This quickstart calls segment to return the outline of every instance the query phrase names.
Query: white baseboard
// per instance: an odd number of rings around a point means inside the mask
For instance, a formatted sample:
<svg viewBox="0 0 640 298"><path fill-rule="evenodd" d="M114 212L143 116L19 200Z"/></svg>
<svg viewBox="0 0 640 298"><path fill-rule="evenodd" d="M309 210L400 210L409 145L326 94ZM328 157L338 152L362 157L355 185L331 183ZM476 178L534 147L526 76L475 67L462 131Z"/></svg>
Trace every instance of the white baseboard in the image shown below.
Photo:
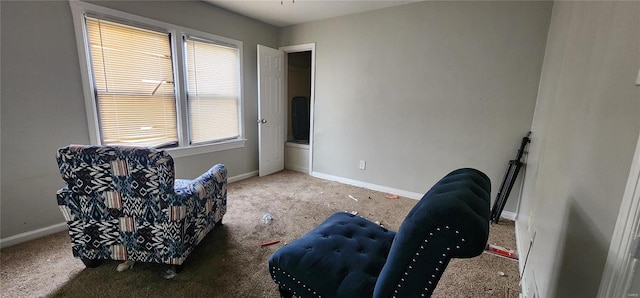
<svg viewBox="0 0 640 298"><path fill-rule="evenodd" d="M365 188L377 191L403 196L409 198L418 200L422 198L423 194L412 192L407 191L389 187L369 183L342 177L330 175L322 173L316 172L312 172L311 175L318 178L342 183ZM514 221L516 220L516 213L508 211L504 211L500 214L502 218Z"/></svg>
<svg viewBox="0 0 640 298"><path fill-rule="evenodd" d="M2 248L14 245L31 240L46 236L55 233L66 230L67 226L66 222L57 224L35 230L0 239L0 248Z"/></svg>
<svg viewBox="0 0 640 298"><path fill-rule="evenodd" d="M523 274L522 270L524 269L524 263L527 251L524 251L525 247L523 243L519 233L520 229L518 222L516 222L515 225L516 251L517 249L518 255L519 271L521 279L523 278Z"/></svg>
<svg viewBox="0 0 640 298"><path fill-rule="evenodd" d="M285 164L285 169L288 169L294 171L300 172L306 174L310 173L309 172L308 167L304 167L291 164Z"/></svg>
<svg viewBox="0 0 640 298"><path fill-rule="evenodd" d="M0 239L0 248L2 248L18 244L24 242L42 237L58 232L63 231L67 229L67 224L65 222L46 227L35 230L22 233L12 236L5 238ZM231 177L228 177L228 183L236 182L242 180L259 175L258 174L258 171L252 171L247 173Z"/></svg>
<svg viewBox="0 0 640 298"><path fill-rule="evenodd" d="M517 214L513 212L508 211L504 211L501 213L501 217L506 219L514 221L516 220L516 216Z"/></svg>
<svg viewBox="0 0 640 298"><path fill-rule="evenodd" d="M521 230L528 227L522 227L516 220L515 227L516 247L518 254L518 266L520 278L520 282L521 292L520 297L525 298L538 297L535 278L532 271L530 275L528 275L523 271L528 257L527 254L532 252L529 251L530 242L523 238L521 234ZM533 293L529 293L528 288L529 290L528 284L533 284ZM535 233L533 237L535 238Z"/></svg>
<svg viewBox="0 0 640 298"><path fill-rule="evenodd" d="M377 191L393 194L417 200L421 199L424 194L407 191L375 184L360 181L342 177L330 175L322 173L316 172L312 172L311 176L322 179L327 180L334 181L350 185L361 187L372 190Z"/></svg>
<svg viewBox="0 0 640 298"><path fill-rule="evenodd" d="M227 178L227 182L230 183L236 182L256 176L258 176L259 172L257 171L254 171L250 172Z"/></svg>

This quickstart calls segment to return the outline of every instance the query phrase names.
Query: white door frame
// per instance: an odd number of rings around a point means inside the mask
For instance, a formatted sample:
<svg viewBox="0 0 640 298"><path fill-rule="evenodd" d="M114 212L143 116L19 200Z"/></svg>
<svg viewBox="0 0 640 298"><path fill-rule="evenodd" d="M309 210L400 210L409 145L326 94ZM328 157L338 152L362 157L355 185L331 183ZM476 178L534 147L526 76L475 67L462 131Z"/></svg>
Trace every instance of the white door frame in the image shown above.
<svg viewBox="0 0 640 298"><path fill-rule="evenodd" d="M640 217L640 136L639 136L628 179L611 242L598 294L599 298L618 297L625 297L632 275L632 269L633 259L629 258L634 240L639 231Z"/></svg>
<svg viewBox="0 0 640 298"><path fill-rule="evenodd" d="M309 133L309 166L308 173L310 176L313 171L313 150L314 128L314 118L315 96L315 55L316 57L315 48L315 43L309 43L305 44L296 45L280 47L279 49L285 52L285 61L287 56L286 54L298 52L311 51L311 85L310 108L310 112L309 116L310 120ZM288 65L289 64L285 63L285 90L289 89L288 88ZM286 96L284 100L288 100Z"/></svg>

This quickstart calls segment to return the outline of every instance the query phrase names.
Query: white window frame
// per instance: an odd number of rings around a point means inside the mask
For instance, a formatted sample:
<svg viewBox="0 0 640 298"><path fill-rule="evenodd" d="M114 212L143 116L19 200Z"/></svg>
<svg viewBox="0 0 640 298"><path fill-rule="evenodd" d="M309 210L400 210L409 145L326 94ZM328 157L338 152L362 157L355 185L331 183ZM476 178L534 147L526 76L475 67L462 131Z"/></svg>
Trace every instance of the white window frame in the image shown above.
<svg viewBox="0 0 640 298"><path fill-rule="evenodd" d="M93 80L91 63L84 18L86 14L96 15L119 20L131 22L145 26L159 28L171 34L171 45L176 105L177 122L178 146L166 149L174 157L181 157L244 147L246 142L244 126L243 99L243 42L236 40L139 16L108 8L75 0L69 0L73 18L79 57L89 132L90 142L95 145L101 145L99 121L93 89ZM184 36L193 36L206 40L219 43L232 45L238 48L239 54L239 83L238 116L240 136L236 139L205 144L189 145L188 117L185 56L183 40Z"/></svg>

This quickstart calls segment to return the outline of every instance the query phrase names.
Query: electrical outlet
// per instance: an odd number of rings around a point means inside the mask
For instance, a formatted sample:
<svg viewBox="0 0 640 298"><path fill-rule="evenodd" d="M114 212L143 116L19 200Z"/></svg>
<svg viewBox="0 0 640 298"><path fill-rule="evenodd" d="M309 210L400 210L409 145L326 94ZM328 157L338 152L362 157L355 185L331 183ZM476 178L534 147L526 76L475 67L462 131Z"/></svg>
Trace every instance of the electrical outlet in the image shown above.
<svg viewBox="0 0 640 298"><path fill-rule="evenodd" d="M362 160L361 159L359 163L359 167L361 170L365 170L366 168L366 161Z"/></svg>

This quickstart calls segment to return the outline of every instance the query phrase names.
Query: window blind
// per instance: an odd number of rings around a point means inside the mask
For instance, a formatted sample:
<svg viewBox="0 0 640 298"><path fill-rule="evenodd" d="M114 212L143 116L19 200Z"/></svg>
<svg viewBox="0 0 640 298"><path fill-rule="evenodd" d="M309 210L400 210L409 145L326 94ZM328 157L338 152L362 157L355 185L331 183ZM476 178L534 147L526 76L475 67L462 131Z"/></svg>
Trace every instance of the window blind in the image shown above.
<svg viewBox="0 0 640 298"><path fill-rule="evenodd" d="M191 144L210 142L236 138L239 136L239 88L240 84L239 55L238 49L191 38L185 38L187 80L187 95L189 119L190 140Z"/></svg>
<svg viewBox="0 0 640 298"><path fill-rule="evenodd" d="M178 143L176 109L173 79L173 71L169 33L151 31L86 16L86 25L94 77L94 89L98 112L102 143L109 145L129 145L158 147Z"/></svg>

